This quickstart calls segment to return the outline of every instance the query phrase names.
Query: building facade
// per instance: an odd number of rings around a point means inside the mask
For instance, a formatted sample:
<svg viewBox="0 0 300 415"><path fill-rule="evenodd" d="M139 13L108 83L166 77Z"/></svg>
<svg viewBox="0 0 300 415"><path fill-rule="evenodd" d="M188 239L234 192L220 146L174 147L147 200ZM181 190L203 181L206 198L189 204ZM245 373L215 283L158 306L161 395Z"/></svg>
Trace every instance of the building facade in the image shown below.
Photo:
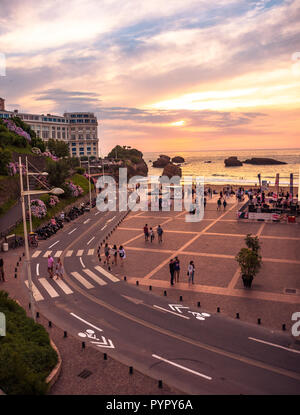
<svg viewBox="0 0 300 415"><path fill-rule="evenodd" d="M50 139L54 139L66 141L69 146L69 151L71 156L90 156L99 157L99 152L98 123L97 118L93 113L87 112L82 112L66 113L62 116L49 114L45 115L41 115L18 112L18 110L10 111L5 111L4 99L0 98L0 119L8 119L14 116L17 116L30 126L37 136L46 141Z"/></svg>

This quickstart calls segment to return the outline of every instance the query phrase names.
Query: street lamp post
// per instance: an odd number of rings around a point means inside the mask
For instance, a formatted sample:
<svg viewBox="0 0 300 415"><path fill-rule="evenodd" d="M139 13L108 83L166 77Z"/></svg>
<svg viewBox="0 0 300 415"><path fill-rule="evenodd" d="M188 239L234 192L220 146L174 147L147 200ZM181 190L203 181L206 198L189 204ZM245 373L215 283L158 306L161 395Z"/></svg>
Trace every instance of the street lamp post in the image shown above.
<svg viewBox="0 0 300 415"><path fill-rule="evenodd" d="M33 296L32 281L31 273L30 258L27 229L26 218L25 204L24 197L23 180L22 173L22 168L21 157L19 157L19 168L20 180L21 200L22 208L23 224L24 228L25 250L25 257L27 272L29 290L30 302L30 306L33 320L36 321L35 314L35 309Z"/></svg>
<svg viewBox="0 0 300 415"><path fill-rule="evenodd" d="M31 234L33 230L32 227L32 222L31 205L31 201L29 193L28 196L28 202L29 216L30 232ZM26 155L26 171L27 187L28 192L29 190L29 183L28 166L28 159Z"/></svg>
<svg viewBox="0 0 300 415"><path fill-rule="evenodd" d="M88 168L89 184L89 191L90 205L90 209L92 205L91 198L91 183L90 168L90 159L88 155Z"/></svg>

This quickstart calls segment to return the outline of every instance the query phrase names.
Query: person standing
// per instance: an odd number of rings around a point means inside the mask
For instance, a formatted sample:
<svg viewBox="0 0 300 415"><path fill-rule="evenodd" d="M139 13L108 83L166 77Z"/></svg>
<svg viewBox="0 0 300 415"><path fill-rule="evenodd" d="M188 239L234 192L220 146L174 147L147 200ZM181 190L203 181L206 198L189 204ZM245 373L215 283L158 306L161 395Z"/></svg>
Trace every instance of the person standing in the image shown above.
<svg viewBox="0 0 300 415"><path fill-rule="evenodd" d="M221 208L221 197L220 197L217 202L217 210L218 212Z"/></svg>
<svg viewBox="0 0 300 415"><path fill-rule="evenodd" d="M174 274L175 278L175 282L179 282L180 266L180 262L178 258L179 257L175 257L174 265L174 269L175 273Z"/></svg>
<svg viewBox="0 0 300 415"><path fill-rule="evenodd" d="M173 287L174 283L174 273L175 271L174 266L174 262L172 258L169 263L170 277L171 275L170 282Z"/></svg>
<svg viewBox="0 0 300 415"><path fill-rule="evenodd" d="M159 224L157 230L158 238L158 242L161 243L162 243L162 238L163 230Z"/></svg>
<svg viewBox="0 0 300 415"><path fill-rule="evenodd" d="M3 258L0 258L0 280L2 280L2 282L5 282L4 271L4 263Z"/></svg>
<svg viewBox="0 0 300 415"><path fill-rule="evenodd" d="M48 269L49 277L52 278L53 278L53 274L54 260L53 258L49 253L48 258Z"/></svg>
<svg viewBox="0 0 300 415"><path fill-rule="evenodd" d="M111 251L111 253L113 258L113 262L112 263L116 265L117 265L117 261L118 251L116 244L115 243Z"/></svg>
<svg viewBox="0 0 300 415"><path fill-rule="evenodd" d="M123 246L120 246L119 249L119 254L121 261L122 267L123 265L123 261L125 260L126 256L125 250L124 250Z"/></svg>
<svg viewBox="0 0 300 415"><path fill-rule="evenodd" d="M57 262L56 269L56 273L57 279L62 279L64 275L64 271L62 263L60 258L59 257Z"/></svg>
<svg viewBox="0 0 300 415"><path fill-rule="evenodd" d="M194 262L192 261L190 261L190 263L188 267L188 273L187 271L188 279L189 285L192 281L192 284L194 284L194 275L195 269Z"/></svg>
<svg viewBox="0 0 300 415"><path fill-rule="evenodd" d="M223 203L224 211L226 210L227 203L225 199L224 199Z"/></svg>
<svg viewBox="0 0 300 415"><path fill-rule="evenodd" d="M149 235L148 225L146 224L144 227L145 242L146 241L148 241Z"/></svg>
<svg viewBox="0 0 300 415"><path fill-rule="evenodd" d="M107 243L106 242L104 250L105 255L105 259L108 266L109 265L110 251L110 249Z"/></svg>
<svg viewBox="0 0 300 415"><path fill-rule="evenodd" d="M151 243L152 243L155 237L154 232L151 226L150 228L150 239Z"/></svg>

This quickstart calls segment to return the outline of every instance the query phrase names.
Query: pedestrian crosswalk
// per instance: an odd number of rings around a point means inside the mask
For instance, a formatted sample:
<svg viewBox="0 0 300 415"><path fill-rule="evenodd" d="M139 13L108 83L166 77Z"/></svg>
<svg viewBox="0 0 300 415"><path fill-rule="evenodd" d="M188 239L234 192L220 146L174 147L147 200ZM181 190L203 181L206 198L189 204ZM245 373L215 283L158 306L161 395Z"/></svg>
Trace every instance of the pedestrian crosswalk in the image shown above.
<svg viewBox="0 0 300 415"><path fill-rule="evenodd" d="M36 251L32 253L31 257L34 258L42 257L43 258L47 258L49 254L53 256L53 257L57 258L61 256L63 252L62 250L52 251L54 250L48 250L44 252L40 250L36 250ZM65 257L77 256L78 257L83 256L85 255L90 256L94 255L95 251L95 249L90 248L92 249L85 249L87 250L82 249L78 250L69 250L66 252Z"/></svg>
<svg viewBox="0 0 300 415"><path fill-rule="evenodd" d="M60 297L63 294L69 295L74 293L69 285L63 279L39 277L35 281L35 283L32 283L32 290L35 301L38 302L43 300L49 297L54 298ZM91 289L97 286L104 286L111 282L115 283L120 281L120 279L110 273L100 266L96 266L92 269L84 268L79 271L74 271L69 274L69 276L74 282L79 283L87 289ZM27 279L25 283L29 289L29 283Z"/></svg>

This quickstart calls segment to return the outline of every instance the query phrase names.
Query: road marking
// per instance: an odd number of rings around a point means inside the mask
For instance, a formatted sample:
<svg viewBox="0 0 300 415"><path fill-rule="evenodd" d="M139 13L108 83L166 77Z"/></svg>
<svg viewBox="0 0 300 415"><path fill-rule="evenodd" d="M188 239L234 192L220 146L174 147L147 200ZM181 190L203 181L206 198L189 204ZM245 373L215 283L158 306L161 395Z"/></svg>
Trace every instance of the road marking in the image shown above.
<svg viewBox="0 0 300 415"><path fill-rule="evenodd" d="M59 279L56 279L54 280L57 285L67 294L72 294L73 292L68 286L65 282Z"/></svg>
<svg viewBox="0 0 300 415"><path fill-rule="evenodd" d="M39 262L36 266L36 275L39 276Z"/></svg>
<svg viewBox="0 0 300 415"><path fill-rule="evenodd" d="M85 266L83 262L82 257L80 257L80 261L83 268L85 268Z"/></svg>
<svg viewBox="0 0 300 415"><path fill-rule="evenodd" d="M108 220L107 219L107 223L109 223L115 219L116 217L115 215L114 217Z"/></svg>
<svg viewBox="0 0 300 415"><path fill-rule="evenodd" d="M68 252L67 250L66 257L70 257L72 255L73 251L74 250L69 250Z"/></svg>
<svg viewBox="0 0 300 415"><path fill-rule="evenodd" d="M74 317L90 326L101 332L103 331L103 330L97 327L83 319L75 314L71 312L70 314Z"/></svg>
<svg viewBox="0 0 300 415"><path fill-rule="evenodd" d="M55 255L53 256L56 257L60 257L62 253L62 251L57 251Z"/></svg>
<svg viewBox="0 0 300 415"><path fill-rule="evenodd" d="M178 364L163 358L154 354L152 354L152 358L153 357L162 361L169 364L184 370L188 372L192 373L196 375L204 378L208 380L212 380L212 377L210 377L199 372L193 371L195 370L190 369Z"/></svg>
<svg viewBox="0 0 300 415"><path fill-rule="evenodd" d="M118 278L111 274L101 267L99 266L95 266L95 269L111 280L112 282L116 282L121 281Z"/></svg>
<svg viewBox="0 0 300 415"><path fill-rule="evenodd" d="M59 244L59 240L57 241L50 246L49 245L49 249L56 245L58 242Z"/></svg>
<svg viewBox="0 0 300 415"><path fill-rule="evenodd" d="M189 307L181 306L183 305L173 304L169 304L169 306L172 310L177 312L182 313L182 311L180 311L180 308L189 309Z"/></svg>
<svg viewBox="0 0 300 415"><path fill-rule="evenodd" d="M88 246L95 238L95 236L91 238L87 243Z"/></svg>
<svg viewBox="0 0 300 415"><path fill-rule="evenodd" d="M84 272L91 278L100 285L102 286L107 284L104 280L99 277L94 273L91 270L87 269L83 269Z"/></svg>
<svg viewBox="0 0 300 415"><path fill-rule="evenodd" d="M40 278L39 281L41 284L46 290L52 298L56 297L60 296L59 295L46 279L47 278Z"/></svg>
<svg viewBox="0 0 300 415"><path fill-rule="evenodd" d="M42 251L38 250L36 251L32 254L32 258L35 258L39 256Z"/></svg>
<svg viewBox="0 0 300 415"><path fill-rule="evenodd" d="M68 233L69 235L73 233L77 228L74 229Z"/></svg>
<svg viewBox="0 0 300 415"><path fill-rule="evenodd" d="M34 298L36 302L43 300L44 300L44 298L37 288L34 284L33 282L32 284L32 290ZM25 282L25 283L28 288L29 288L29 283L27 279Z"/></svg>
<svg viewBox="0 0 300 415"><path fill-rule="evenodd" d="M77 254L75 255L78 256L82 256L83 252L83 250L78 250Z"/></svg>
<svg viewBox="0 0 300 415"><path fill-rule="evenodd" d="M101 231L105 229L107 226L106 224L105 226L101 228Z"/></svg>
<svg viewBox="0 0 300 415"><path fill-rule="evenodd" d="M44 259L46 256L47 258L49 254L50 256L52 251L50 250L51 251L46 251L44 255L43 254Z"/></svg>
<svg viewBox="0 0 300 415"><path fill-rule="evenodd" d="M82 223L87 224L90 220L90 218L85 221Z"/></svg>
<svg viewBox="0 0 300 415"><path fill-rule="evenodd" d="M291 349L280 345L268 342L263 340L250 337L248 337L248 339L265 344L275 347L283 349L287 351L295 353L300 354L300 350Z"/></svg>
<svg viewBox="0 0 300 415"><path fill-rule="evenodd" d="M95 216L97 216L100 212L99 211L95 213Z"/></svg>
<svg viewBox="0 0 300 415"><path fill-rule="evenodd" d="M88 254L89 256L94 254L94 249L89 249L88 252L87 256Z"/></svg>
<svg viewBox="0 0 300 415"><path fill-rule="evenodd" d="M143 303L143 300L138 299L131 297L123 295L121 296L132 302L136 304L140 304Z"/></svg>
<svg viewBox="0 0 300 415"><path fill-rule="evenodd" d="M107 339L103 336L101 336L102 338L102 342L97 342L91 341L92 344L96 344L99 347L111 348L115 348L115 347L112 341L109 339L105 340Z"/></svg>
<svg viewBox="0 0 300 415"><path fill-rule="evenodd" d="M155 305L152 306L158 309L162 310L166 312L168 312L182 318L189 319L190 319L190 317L184 316L180 314L178 314L174 312L167 309L165 309L159 306Z"/></svg>
<svg viewBox="0 0 300 415"><path fill-rule="evenodd" d="M71 275L73 275L73 277L79 281L85 288L90 289L95 287L88 281L84 278L77 272L71 272Z"/></svg>

